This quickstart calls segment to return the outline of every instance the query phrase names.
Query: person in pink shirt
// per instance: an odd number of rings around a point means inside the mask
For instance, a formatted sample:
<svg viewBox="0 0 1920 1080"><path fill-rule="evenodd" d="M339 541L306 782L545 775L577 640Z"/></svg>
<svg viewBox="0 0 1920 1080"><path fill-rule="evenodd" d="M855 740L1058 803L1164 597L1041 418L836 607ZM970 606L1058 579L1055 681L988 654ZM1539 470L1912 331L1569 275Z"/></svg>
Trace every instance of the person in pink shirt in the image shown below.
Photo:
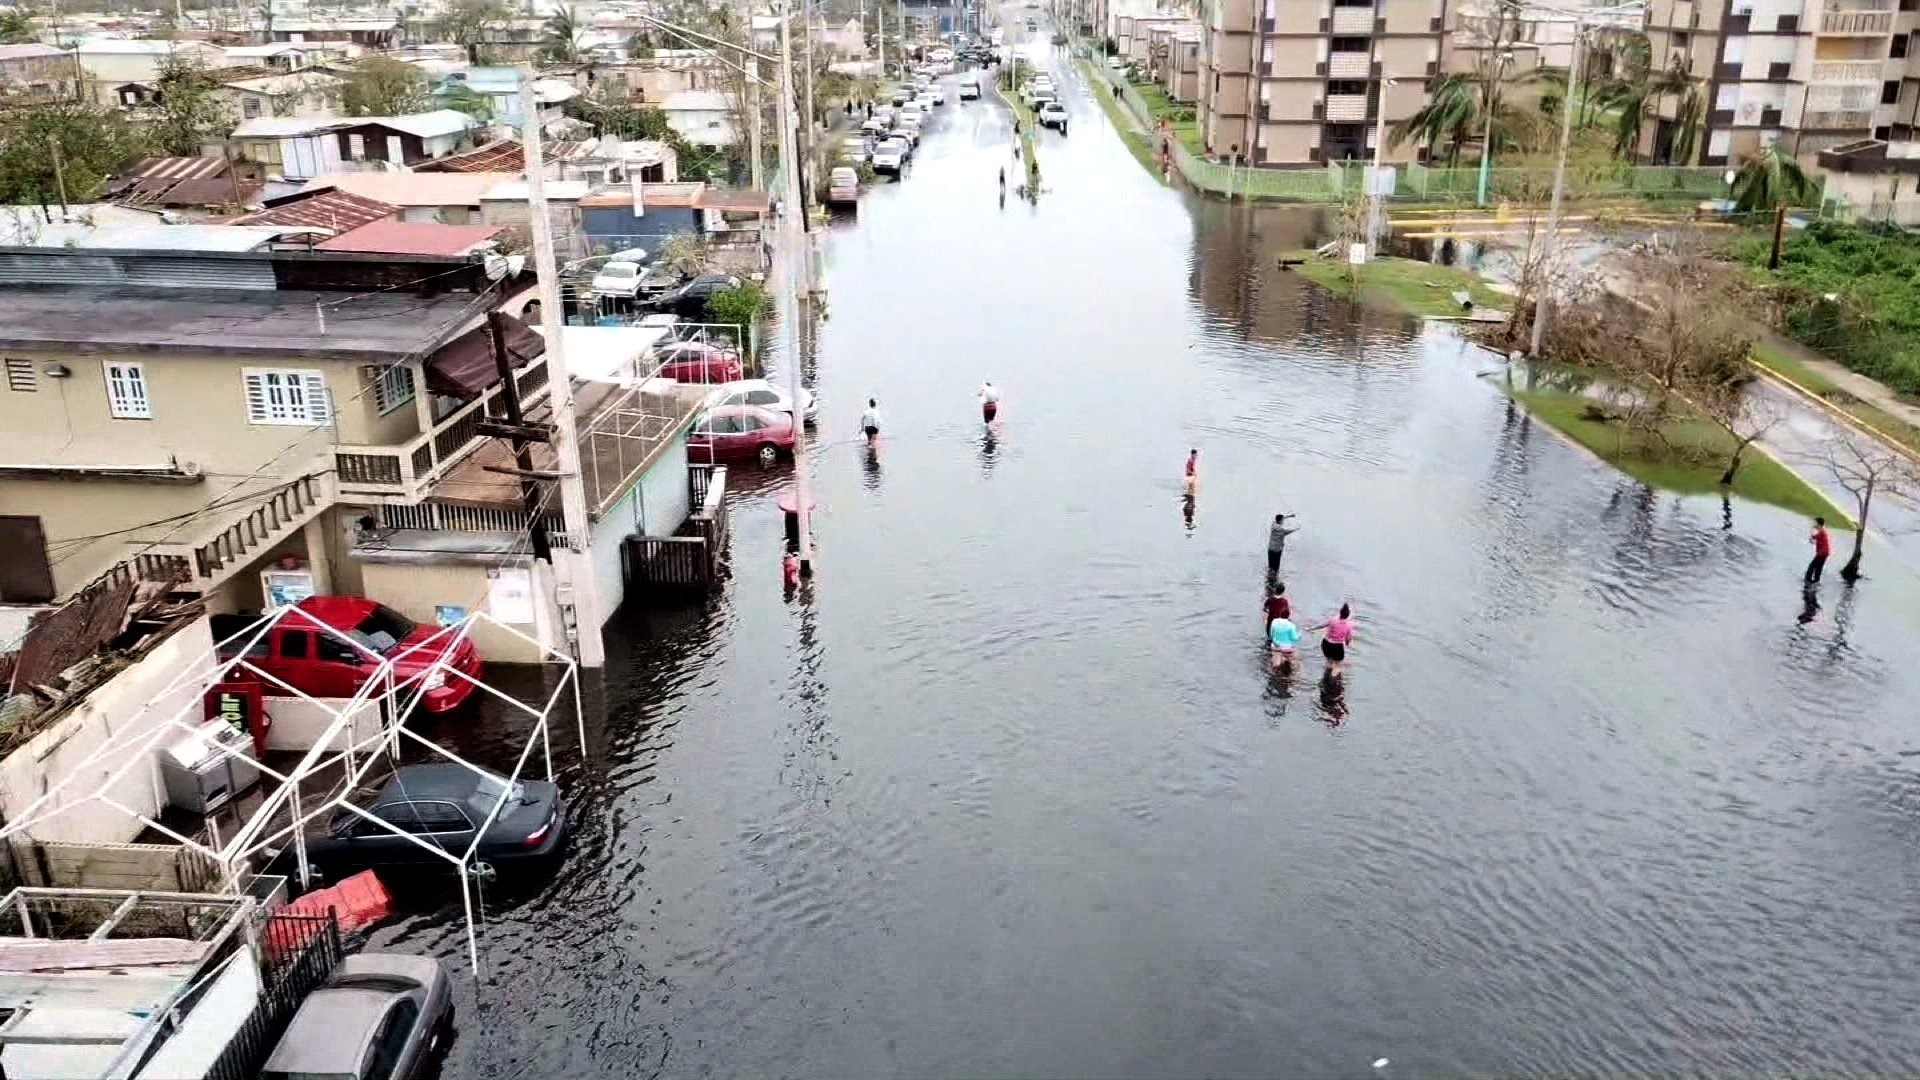
<svg viewBox="0 0 1920 1080"><path fill-rule="evenodd" d="M1347 648L1352 641L1354 626L1350 604L1343 603L1337 615L1314 629L1325 631L1320 649L1328 663L1328 671L1337 677L1343 670Z"/></svg>

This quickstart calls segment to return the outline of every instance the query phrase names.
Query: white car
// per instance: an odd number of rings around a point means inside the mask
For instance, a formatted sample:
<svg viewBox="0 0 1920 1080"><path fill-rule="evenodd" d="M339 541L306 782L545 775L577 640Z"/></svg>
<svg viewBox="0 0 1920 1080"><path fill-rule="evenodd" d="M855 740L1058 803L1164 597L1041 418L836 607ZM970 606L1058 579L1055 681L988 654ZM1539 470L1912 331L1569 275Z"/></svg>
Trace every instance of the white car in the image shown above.
<svg viewBox="0 0 1920 1080"><path fill-rule="evenodd" d="M635 261L609 261L598 270L592 280L591 286L594 292L603 296L634 297L638 295L642 272L642 267Z"/></svg>
<svg viewBox="0 0 1920 1080"><path fill-rule="evenodd" d="M923 121L928 111L916 101L903 106L895 118L896 125L911 120L917 123Z"/></svg>
<svg viewBox="0 0 1920 1080"><path fill-rule="evenodd" d="M867 162L869 155L869 148L867 139L857 137L844 140L842 147L841 156L846 160L856 165Z"/></svg>
<svg viewBox="0 0 1920 1080"><path fill-rule="evenodd" d="M930 95L932 102L936 105L942 105L946 103L946 95L944 89L937 84L930 89Z"/></svg>
<svg viewBox="0 0 1920 1080"><path fill-rule="evenodd" d="M792 415L794 411L792 400L786 390L763 379L751 379L724 383L715 388L709 396L705 406L708 410L725 405L750 405ZM802 387L802 422L812 425L817 417L817 403L812 392Z"/></svg>
<svg viewBox="0 0 1920 1080"><path fill-rule="evenodd" d="M1050 101L1043 105L1038 112L1038 120L1041 126L1057 128L1063 135L1067 132L1068 112L1060 103Z"/></svg>
<svg viewBox="0 0 1920 1080"><path fill-rule="evenodd" d="M865 119L860 126L860 130L865 134L872 136L878 136L887 131L890 125L890 116L884 117L878 112L873 116Z"/></svg>
<svg viewBox="0 0 1920 1080"><path fill-rule="evenodd" d="M907 156L907 144L905 140L896 136L888 139L880 144L873 152L871 159L871 166L876 173L889 174L897 176L902 172Z"/></svg>
<svg viewBox="0 0 1920 1080"><path fill-rule="evenodd" d="M974 82L966 82L961 84L958 94L960 101L978 100L981 96L981 90L978 84Z"/></svg>

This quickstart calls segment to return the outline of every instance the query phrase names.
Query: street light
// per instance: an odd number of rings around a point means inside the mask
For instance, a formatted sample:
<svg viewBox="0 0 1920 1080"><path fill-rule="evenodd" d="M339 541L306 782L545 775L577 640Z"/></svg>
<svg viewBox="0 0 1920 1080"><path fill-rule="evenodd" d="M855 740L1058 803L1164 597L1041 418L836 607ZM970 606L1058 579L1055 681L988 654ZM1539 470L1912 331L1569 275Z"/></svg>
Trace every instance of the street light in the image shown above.
<svg viewBox="0 0 1920 1080"><path fill-rule="evenodd" d="M1493 147L1492 130L1494 115L1493 86L1489 86L1485 91L1486 111L1481 159L1479 165L1476 205L1484 207L1487 203ZM1514 61L1514 54L1509 50L1503 50L1497 57L1494 79L1495 87L1503 77L1505 69Z"/></svg>

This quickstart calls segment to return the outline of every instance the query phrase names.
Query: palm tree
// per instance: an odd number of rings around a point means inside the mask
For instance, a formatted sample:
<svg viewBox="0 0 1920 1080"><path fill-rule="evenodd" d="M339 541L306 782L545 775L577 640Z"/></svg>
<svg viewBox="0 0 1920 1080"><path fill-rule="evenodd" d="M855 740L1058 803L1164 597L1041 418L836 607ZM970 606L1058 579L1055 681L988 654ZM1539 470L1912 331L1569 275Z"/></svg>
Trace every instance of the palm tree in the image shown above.
<svg viewBox="0 0 1920 1080"><path fill-rule="evenodd" d="M1431 147L1447 144L1449 165L1456 164L1463 144L1476 128L1480 115L1480 91L1474 75L1450 73L1440 77L1429 96L1429 101L1413 114L1394 124L1390 132L1391 144L1396 147L1410 140Z"/></svg>
<svg viewBox="0 0 1920 1080"><path fill-rule="evenodd" d="M565 63L576 63L580 59L583 29L573 8L566 4L558 4L547 22L545 28L547 43L544 51L554 60Z"/></svg>
<svg viewBox="0 0 1920 1080"><path fill-rule="evenodd" d="M1776 141L1746 158L1738 169L1733 185L1733 194L1736 212L1769 212L1788 207L1809 204L1817 195L1818 185L1806 172L1799 162Z"/></svg>
<svg viewBox="0 0 1920 1080"><path fill-rule="evenodd" d="M1565 74L1557 69L1537 68L1508 73L1505 65L1484 60L1473 73L1452 73L1439 77L1425 106L1389 130L1392 144L1397 146L1411 139L1432 146L1447 145L1449 166L1457 165L1464 142L1481 134L1491 113L1494 148L1534 148L1540 145L1549 126L1540 111L1511 103L1514 90L1527 85L1564 86Z"/></svg>
<svg viewBox="0 0 1920 1080"><path fill-rule="evenodd" d="M1606 83L1593 93L1594 102L1604 108L1618 110L1614 120L1614 154L1631 162L1636 160L1644 126L1648 117L1658 117L1663 103L1670 99L1674 102L1671 139L1668 149L1668 160L1685 162L1693 157L1704 112L1704 100L1699 83L1676 61L1664 71L1633 73Z"/></svg>

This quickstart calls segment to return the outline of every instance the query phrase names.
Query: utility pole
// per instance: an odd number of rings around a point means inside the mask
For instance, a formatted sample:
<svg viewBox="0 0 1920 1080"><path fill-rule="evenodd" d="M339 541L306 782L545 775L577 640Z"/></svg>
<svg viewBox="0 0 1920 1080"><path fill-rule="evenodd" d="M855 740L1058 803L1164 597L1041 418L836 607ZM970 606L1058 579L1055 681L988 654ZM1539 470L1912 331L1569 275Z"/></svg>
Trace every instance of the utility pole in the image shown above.
<svg viewBox="0 0 1920 1080"><path fill-rule="evenodd" d="M63 161L59 140L56 134L49 133L49 143L57 190L62 212L62 219L66 219L68 214L67 191L64 180Z"/></svg>
<svg viewBox="0 0 1920 1080"><path fill-rule="evenodd" d="M582 667L593 669L605 666L602 606L588 553L590 524L579 453L571 378L565 359L562 309L551 219L546 197L539 118L529 71L521 85L522 138L529 198L530 229L541 310L554 428L552 439L568 543L554 552L555 598L573 641L573 653Z"/></svg>
<svg viewBox="0 0 1920 1080"><path fill-rule="evenodd" d="M760 63L757 57L748 57L745 62L750 65L746 79L749 105L750 178L752 189L764 192L763 111L761 92Z"/></svg>
<svg viewBox="0 0 1920 1080"><path fill-rule="evenodd" d="M878 78L883 81L886 77L886 59L884 25L884 8L883 3L876 10L877 18L876 22L877 30L876 35L878 46ZM864 0L862 0L859 15L860 24L864 35Z"/></svg>
<svg viewBox="0 0 1920 1080"><path fill-rule="evenodd" d="M1388 89L1397 84L1391 79L1382 79L1376 106L1376 129L1372 162L1366 181L1366 190L1368 198L1368 235L1367 252L1369 260L1376 259L1384 227L1387 190L1384 180L1383 156L1386 143L1386 99Z"/></svg>
<svg viewBox="0 0 1920 1080"><path fill-rule="evenodd" d="M1579 85L1585 51L1585 23L1576 21L1573 54L1567 85L1568 89L1562 97L1562 129L1544 241L1545 247L1539 263L1534 288L1535 304L1528 357L1538 359L1542 349L1551 291L1548 271L1549 261L1559 240L1559 224L1563 202L1574 110L1572 98L1573 88Z"/></svg>
<svg viewBox="0 0 1920 1080"><path fill-rule="evenodd" d="M802 399L798 295L802 269L795 264L805 242L798 227L804 212L796 151L791 32L791 0L784 0L780 34L777 124L783 186L782 211L776 248L778 289L777 312L782 349L787 360L790 395L795 402ZM803 426L796 423L794 453L795 503L799 537L797 553L803 578L812 574L808 469Z"/></svg>

